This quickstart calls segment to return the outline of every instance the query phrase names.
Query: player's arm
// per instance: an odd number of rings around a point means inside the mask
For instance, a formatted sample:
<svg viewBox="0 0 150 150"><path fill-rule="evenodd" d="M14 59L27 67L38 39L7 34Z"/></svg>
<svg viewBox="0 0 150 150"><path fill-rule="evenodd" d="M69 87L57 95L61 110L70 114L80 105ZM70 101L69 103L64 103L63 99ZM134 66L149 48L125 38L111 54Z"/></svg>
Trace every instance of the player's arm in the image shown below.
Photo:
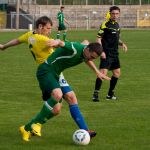
<svg viewBox="0 0 150 150"><path fill-rule="evenodd" d="M14 46L18 45L22 43L27 43L28 39L28 34L31 32L28 32L24 34L19 37L8 42L2 45L0 43L0 49L3 50L8 48Z"/></svg>
<svg viewBox="0 0 150 150"><path fill-rule="evenodd" d="M81 43L81 44L86 45L90 44L89 43L89 41L87 40L83 40Z"/></svg>
<svg viewBox="0 0 150 150"><path fill-rule="evenodd" d="M15 46L20 44L20 41L18 39L14 39L4 44L0 44L0 50L4 50L10 47Z"/></svg>
<svg viewBox="0 0 150 150"><path fill-rule="evenodd" d="M101 41L102 38L101 37L97 37L96 39L96 43L97 42L100 44L102 44Z"/></svg>
<svg viewBox="0 0 150 150"><path fill-rule="evenodd" d="M119 46L121 46L124 51L127 52L128 49L125 43L119 39Z"/></svg>
<svg viewBox="0 0 150 150"><path fill-rule="evenodd" d="M101 31L99 31L97 35L97 37L96 42L97 42L102 45L101 39L102 41L102 36L99 32ZM106 59L106 55L104 51L101 56L102 59Z"/></svg>
<svg viewBox="0 0 150 150"><path fill-rule="evenodd" d="M64 47L65 46L65 42L62 41L58 39L54 40L50 39L52 40L48 40L46 43L47 46L50 47L56 47L54 48L59 47Z"/></svg>
<svg viewBox="0 0 150 150"><path fill-rule="evenodd" d="M102 45L102 42L101 41L104 34L104 30L106 27L105 22L106 24L106 21L102 23L99 30L97 34L97 37L96 42L97 42Z"/></svg>
<svg viewBox="0 0 150 150"><path fill-rule="evenodd" d="M103 79L107 80L111 80L111 78L110 78L99 71L99 70L96 66L93 61L89 60L91 61L87 61L86 64L94 71L98 78L102 79L100 80L105 80Z"/></svg>
<svg viewBox="0 0 150 150"><path fill-rule="evenodd" d="M100 28L97 34L96 42L98 42L101 46L102 44L102 42L101 41L104 34L104 29L106 26L105 25L105 21L100 27ZM104 51L101 56L102 59L106 59L106 55Z"/></svg>
<svg viewBox="0 0 150 150"><path fill-rule="evenodd" d="M69 22L64 18L65 24L66 22L69 26Z"/></svg>

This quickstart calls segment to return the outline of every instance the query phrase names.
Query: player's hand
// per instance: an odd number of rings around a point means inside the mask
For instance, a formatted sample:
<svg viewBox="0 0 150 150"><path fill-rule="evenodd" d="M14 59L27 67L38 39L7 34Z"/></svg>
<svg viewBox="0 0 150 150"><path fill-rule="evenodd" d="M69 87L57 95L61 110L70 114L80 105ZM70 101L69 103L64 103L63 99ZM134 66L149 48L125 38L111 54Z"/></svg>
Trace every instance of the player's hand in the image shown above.
<svg viewBox="0 0 150 150"><path fill-rule="evenodd" d="M127 48L126 44L123 43L122 46L121 46L124 52L127 52L128 48Z"/></svg>
<svg viewBox="0 0 150 150"><path fill-rule="evenodd" d="M96 76L102 80L110 80L112 79L99 71L96 73L98 75Z"/></svg>
<svg viewBox="0 0 150 150"><path fill-rule="evenodd" d="M48 40L46 44L47 46L52 47L58 47L59 43L60 40Z"/></svg>
<svg viewBox="0 0 150 150"><path fill-rule="evenodd" d="M4 50L4 45L0 44L0 50Z"/></svg>
<svg viewBox="0 0 150 150"><path fill-rule="evenodd" d="M106 55L105 52L102 52L101 54L101 58L104 59L106 59Z"/></svg>
<svg viewBox="0 0 150 150"><path fill-rule="evenodd" d="M47 46L52 47L63 47L64 46L64 42L58 39L56 40L48 40L46 44Z"/></svg>

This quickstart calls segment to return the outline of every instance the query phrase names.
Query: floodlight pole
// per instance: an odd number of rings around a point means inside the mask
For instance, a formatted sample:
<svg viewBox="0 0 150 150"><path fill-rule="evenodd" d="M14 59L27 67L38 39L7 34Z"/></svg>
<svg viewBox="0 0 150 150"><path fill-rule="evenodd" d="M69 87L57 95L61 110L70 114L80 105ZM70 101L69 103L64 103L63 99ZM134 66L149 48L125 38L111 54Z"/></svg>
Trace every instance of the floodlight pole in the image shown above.
<svg viewBox="0 0 150 150"><path fill-rule="evenodd" d="M112 4L113 6L115 2L113 1L115 0L112 0Z"/></svg>
<svg viewBox="0 0 150 150"><path fill-rule="evenodd" d="M16 30L20 29L19 28L19 10L20 4L20 0L17 0L16 7Z"/></svg>
<svg viewBox="0 0 150 150"><path fill-rule="evenodd" d="M86 0L86 5L88 5L88 0Z"/></svg>
<svg viewBox="0 0 150 150"><path fill-rule="evenodd" d="M60 6L62 6L62 0L60 0Z"/></svg>

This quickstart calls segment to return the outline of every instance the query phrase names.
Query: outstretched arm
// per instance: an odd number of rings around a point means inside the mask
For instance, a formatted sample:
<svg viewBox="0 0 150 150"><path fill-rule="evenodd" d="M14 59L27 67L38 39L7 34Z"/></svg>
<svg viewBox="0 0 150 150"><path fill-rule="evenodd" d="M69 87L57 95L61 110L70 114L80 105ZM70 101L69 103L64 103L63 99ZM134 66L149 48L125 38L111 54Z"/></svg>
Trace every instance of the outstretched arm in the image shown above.
<svg viewBox="0 0 150 150"><path fill-rule="evenodd" d="M86 64L96 73L97 77L101 79L101 80L105 80L103 79L107 80L111 80L111 78L105 75L98 70L100 69L97 69L97 68L93 61L87 61Z"/></svg>
<svg viewBox="0 0 150 150"><path fill-rule="evenodd" d="M14 39L10 41L5 44L0 44L0 50L4 50L8 48L9 47L15 46L20 44L20 43L18 39Z"/></svg>
<svg viewBox="0 0 150 150"><path fill-rule="evenodd" d="M62 41L58 39L54 40L48 40L46 43L47 46L52 47L64 47L65 43Z"/></svg>

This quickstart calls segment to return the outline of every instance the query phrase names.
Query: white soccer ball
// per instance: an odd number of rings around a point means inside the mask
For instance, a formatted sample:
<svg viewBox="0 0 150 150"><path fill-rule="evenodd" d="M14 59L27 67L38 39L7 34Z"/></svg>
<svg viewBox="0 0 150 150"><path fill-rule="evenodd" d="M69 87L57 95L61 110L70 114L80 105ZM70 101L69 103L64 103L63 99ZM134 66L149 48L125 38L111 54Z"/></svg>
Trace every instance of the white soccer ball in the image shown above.
<svg viewBox="0 0 150 150"><path fill-rule="evenodd" d="M89 133L85 130L81 129L76 130L73 134L73 140L75 144L80 145L88 145L90 141L90 137Z"/></svg>

